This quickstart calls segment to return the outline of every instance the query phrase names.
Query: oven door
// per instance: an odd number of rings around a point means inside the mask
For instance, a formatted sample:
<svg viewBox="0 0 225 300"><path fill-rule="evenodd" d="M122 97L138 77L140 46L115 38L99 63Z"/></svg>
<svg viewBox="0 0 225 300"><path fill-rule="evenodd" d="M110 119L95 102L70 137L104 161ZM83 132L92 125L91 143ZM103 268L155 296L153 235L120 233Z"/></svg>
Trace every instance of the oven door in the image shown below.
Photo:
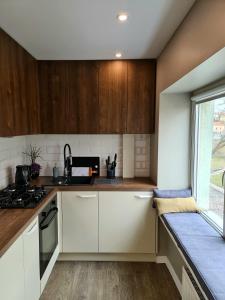
<svg viewBox="0 0 225 300"><path fill-rule="evenodd" d="M39 234L40 256L40 277L41 279L47 267L56 248L58 244L58 209L56 205L52 205L52 203L56 203L56 201L52 201L47 207L39 216Z"/></svg>

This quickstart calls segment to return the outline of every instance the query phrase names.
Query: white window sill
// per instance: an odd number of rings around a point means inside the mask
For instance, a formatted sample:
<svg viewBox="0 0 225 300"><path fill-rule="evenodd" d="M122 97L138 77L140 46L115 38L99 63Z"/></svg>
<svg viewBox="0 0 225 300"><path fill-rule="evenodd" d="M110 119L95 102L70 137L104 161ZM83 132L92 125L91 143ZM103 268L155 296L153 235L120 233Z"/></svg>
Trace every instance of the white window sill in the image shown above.
<svg viewBox="0 0 225 300"><path fill-rule="evenodd" d="M210 211L206 211L208 210L201 212L201 214L206 221L216 230L222 235L223 235L223 220L219 217L214 212Z"/></svg>

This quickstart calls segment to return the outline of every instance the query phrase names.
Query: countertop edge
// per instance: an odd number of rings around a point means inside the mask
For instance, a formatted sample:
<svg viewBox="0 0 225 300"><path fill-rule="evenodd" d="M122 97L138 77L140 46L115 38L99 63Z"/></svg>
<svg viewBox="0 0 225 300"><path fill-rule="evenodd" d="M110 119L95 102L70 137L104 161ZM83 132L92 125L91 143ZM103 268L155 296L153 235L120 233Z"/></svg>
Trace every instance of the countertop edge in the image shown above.
<svg viewBox="0 0 225 300"><path fill-rule="evenodd" d="M88 185L55 185L52 181L52 177L50 176L40 176L37 180L33 181L33 184L40 185L42 185L55 188L59 191L144 191L152 191L157 187L155 183L151 180L152 179L147 177L120 179L122 180L118 183L98 183L98 182Z"/></svg>

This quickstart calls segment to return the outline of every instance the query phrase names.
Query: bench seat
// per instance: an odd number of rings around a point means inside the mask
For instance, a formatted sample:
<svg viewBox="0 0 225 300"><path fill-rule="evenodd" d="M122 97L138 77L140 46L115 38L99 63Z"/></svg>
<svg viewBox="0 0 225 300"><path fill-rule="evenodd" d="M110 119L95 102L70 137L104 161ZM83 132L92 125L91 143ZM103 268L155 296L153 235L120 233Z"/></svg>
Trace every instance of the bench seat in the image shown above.
<svg viewBox="0 0 225 300"><path fill-rule="evenodd" d="M193 271L208 299L225 300L225 241L217 231L198 213L168 213L161 216L162 219L174 238Z"/></svg>

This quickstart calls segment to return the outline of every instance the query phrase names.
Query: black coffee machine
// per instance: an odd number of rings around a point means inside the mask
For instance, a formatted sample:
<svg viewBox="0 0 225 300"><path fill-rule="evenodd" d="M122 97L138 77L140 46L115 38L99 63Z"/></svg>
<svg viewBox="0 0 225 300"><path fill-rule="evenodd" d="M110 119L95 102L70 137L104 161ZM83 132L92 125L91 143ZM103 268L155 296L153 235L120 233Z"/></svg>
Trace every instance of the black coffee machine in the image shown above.
<svg viewBox="0 0 225 300"><path fill-rule="evenodd" d="M15 184L19 186L25 186L29 184L30 180L31 171L31 167L27 165L17 165L16 168L15 180Z"/></svg>

